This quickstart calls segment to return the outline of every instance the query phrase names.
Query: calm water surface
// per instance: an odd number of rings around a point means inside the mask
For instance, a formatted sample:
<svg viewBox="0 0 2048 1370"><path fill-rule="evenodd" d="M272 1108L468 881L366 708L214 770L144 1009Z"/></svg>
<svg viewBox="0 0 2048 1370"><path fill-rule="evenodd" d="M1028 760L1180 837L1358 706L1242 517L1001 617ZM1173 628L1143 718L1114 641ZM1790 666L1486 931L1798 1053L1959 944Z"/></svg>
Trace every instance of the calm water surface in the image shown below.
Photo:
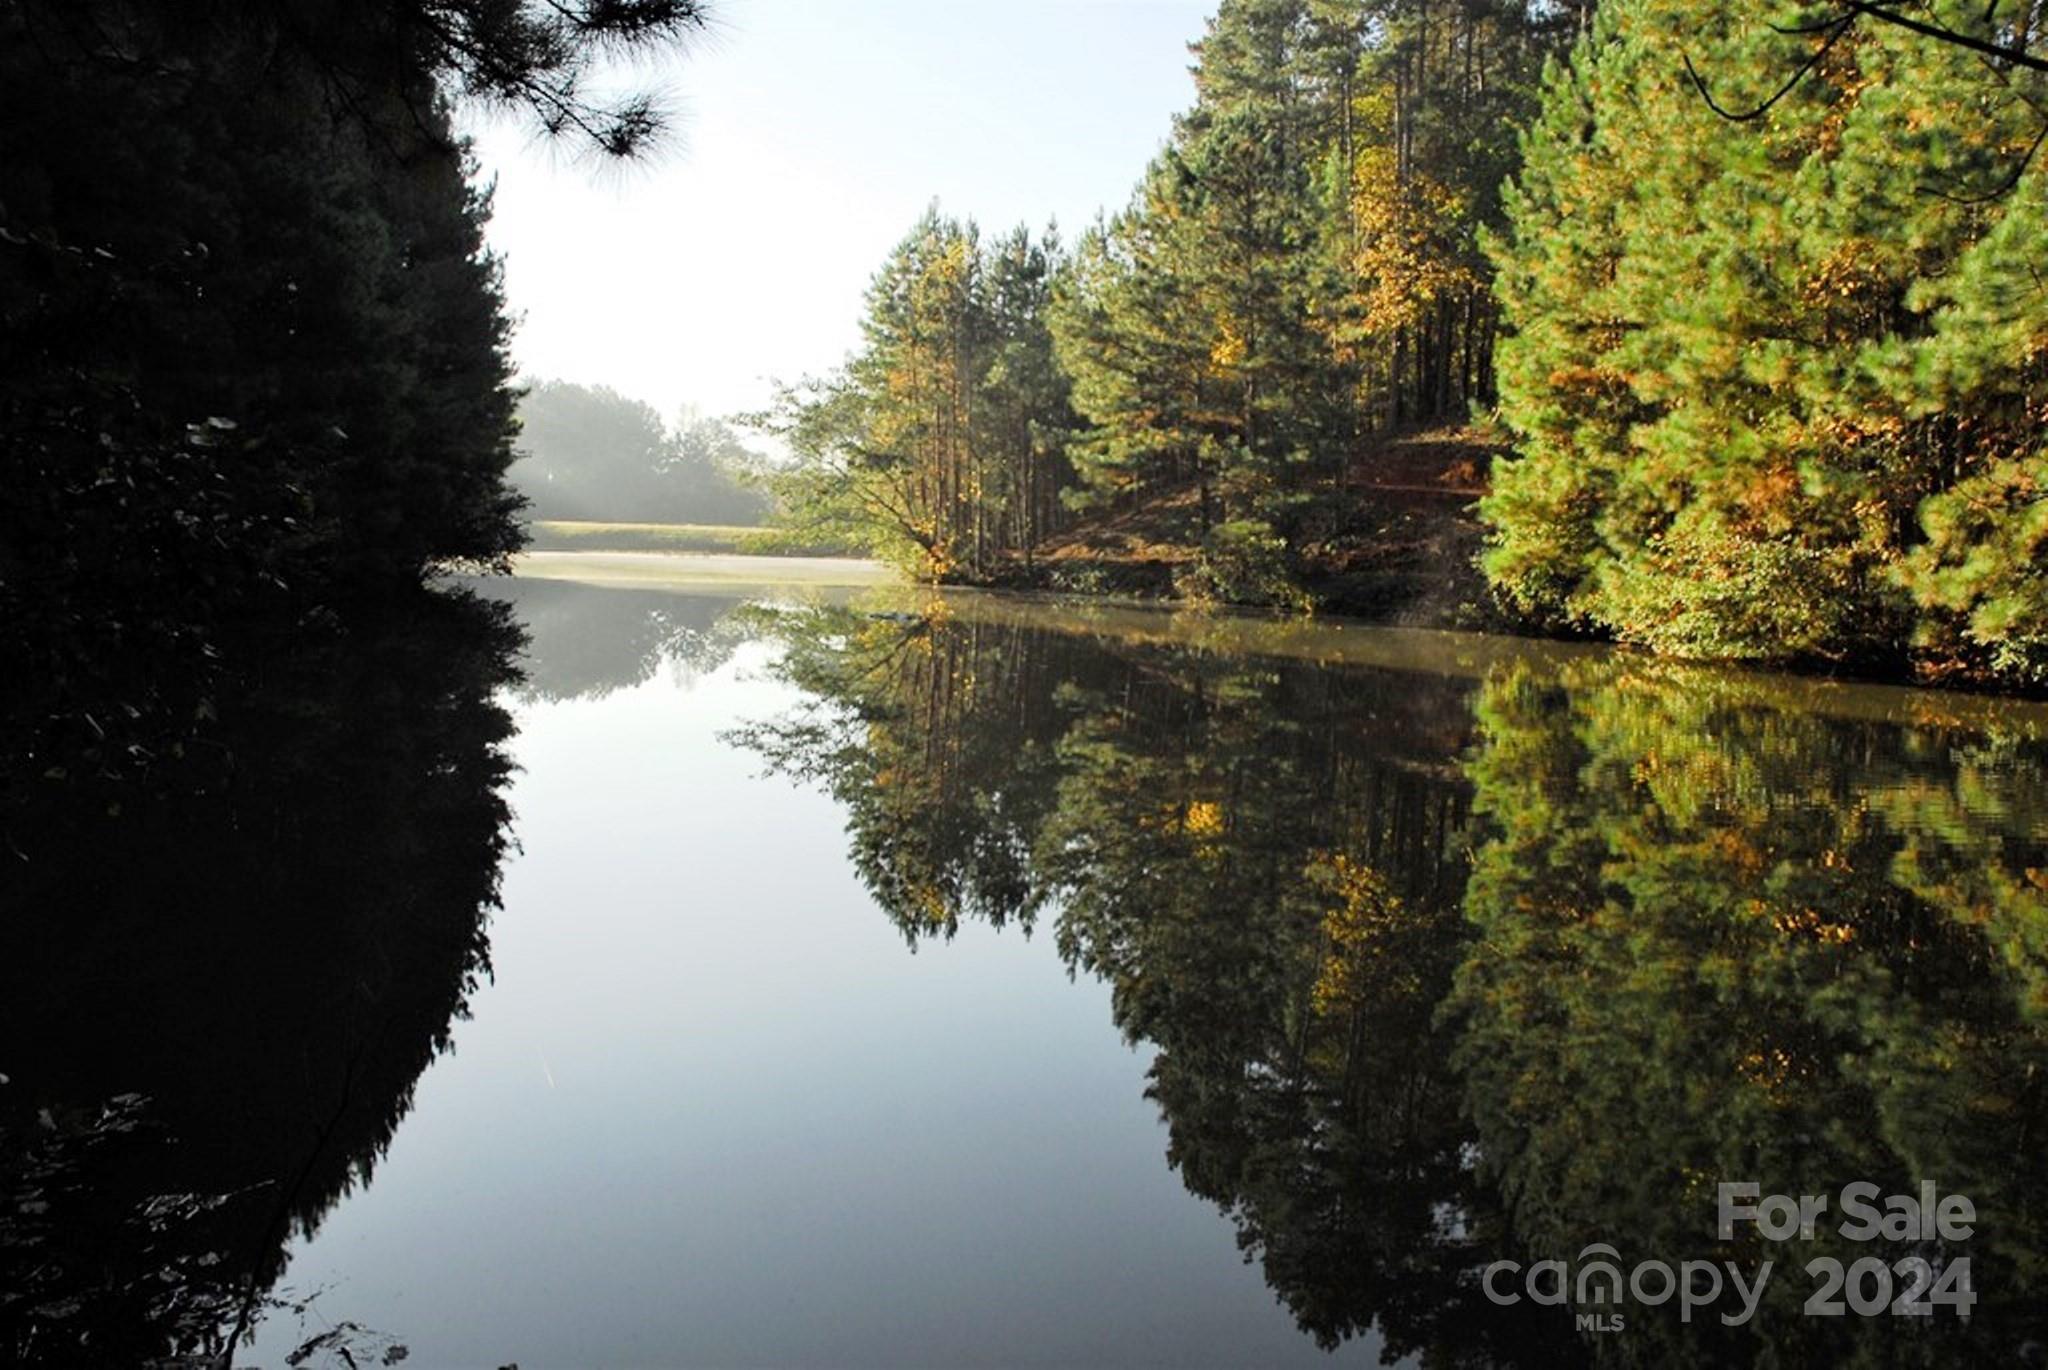
<svg viewBox="0 0 2048 1370"><path fill-rule="evenodd" d="M532 635L524 681L503 684L492 636L466 618L357 635L210 702L220 736L120 814L71 784L8 811L20 906L78 910L63 930L9 929L10 1160L44 1205L6 1228L17 1296L0 1315L17 1348L89 1318L135 1347L166 1326L262 1319L239 1363L277 1365L306 1338L344 1324L359 1359L401 1341L423 1366L1318 1365L1422 1354L1462 1363L1980 1363L2024 1358L2042 1328L2048 979L2048 711L2033 705L1655 665L1609 653L1438 635L813 587L811 601L529 580L495 588ZM1751 1320L1630 1303L1624 1332L1575 1329L1572 1308L1488 1300L1477 1276L1493 1260L1571 1262L1596 1242L1619 1259L1777 1264ZM1715 1237L1716 1181L1832 1197L1848 1181L1970 1195L1980 1219L1968 1240ZM1805 1316L1815 1256L1972 1262L1973 1317Z"/></svg>
<svg viewBox="0 0 2048 1370"><path fill-rule="evenodd" d="M779 640L729 618L737 602L535 584L511 595L534 632L530 685L515 694L511 803L520 850L506 861L503 910L490 925L494 982L477 992L451 1055L432 1066L374 1184L341 1205L293 1258L287 1283L324 1288L319 1311L405 1334L414 1365L1282 1365L1319 1362L1212 1207L1190 1199L1162 1157L1168 1138L1144 1092L1150 1053L1121 1040L1101 981L1070 976L1045 936L976 925L916 956L851 861L845 805L772 773L734 731L801 711L807 696L778 675Z"/></svg>

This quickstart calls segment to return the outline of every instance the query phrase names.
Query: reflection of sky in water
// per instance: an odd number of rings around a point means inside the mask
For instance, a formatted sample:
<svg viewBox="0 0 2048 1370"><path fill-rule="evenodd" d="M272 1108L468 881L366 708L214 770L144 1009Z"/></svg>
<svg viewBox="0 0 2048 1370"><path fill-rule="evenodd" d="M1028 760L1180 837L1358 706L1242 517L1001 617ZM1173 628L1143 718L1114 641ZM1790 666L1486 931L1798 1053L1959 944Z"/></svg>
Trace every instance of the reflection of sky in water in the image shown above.
<svg viewBox="0 0 2048 1370"><path fill-rule="evenodd" d="M1584 646L995 597L860 589L854 612L728 613L742 589L644 583L615 589L526 580L509 588L536 640L528 683L515 691L518 840L491 940L499 976L426 1077L373 1186L340 1204L288 1273L289 1287L328 1286L319 1311L400 1335L421 1365L1325 1364L1309 1336L1377 1323L1404 1344L1570 1365L1587 1355L1567 1316L1486 1305L1465 1276L1494 1255L1577 1251L1596 1239L1682 1258L1712 1245L1709 1175L1760 1179L1771 1192L1816 1193L1860 1176L1907 1189L1924 1174L2006 1216L1974 1246L1986 1299L1971 1324L1913 1344L1931 1365L2040 1338L2030 1288L2038 1249L2040 1076L2048 706L1658 662ZM1891 1347L1889 1324L1814 1322L1782 1280L1753 1328L1727 1336L1631 1318L1632 1357L1730 1364L1768 1345L1789 1365ZM989 927L1047 898L1035 938ZM253 1359L275 1363L293 1342L280 1327ZM761 777L770 757L808 784Z"/></svg>
<svg viewBox="0 0 2048 1370"><path fill-rule="evenodd" d="M455 1031L456 1052L432 1066L374 1184L340 1205L286 1273L292 1290L325 1287L318 1312L396 1333L421 1367L495 1365L1328 1364L1237 1251L1231 1226L1164 1163L1165 1132L1143 1090L1150 1053L1121 1044L1101 982L1070 979L1049 945L975 924L913 956L849 871L842 815L826 796L760 775L761 761L718 740L722 730L785 710L795 693L763 677L766 648L750 643L706 670L672 664L600 697L520 703L513 802L519 843L491 931L496 976ZM292 1344L287 1317L244 1360L274 1364ZM576 676L575 663L549 663L544 633L536 675ZM1354 1343L1338 1360L1372 1363L1370 1348Z"/></svg>

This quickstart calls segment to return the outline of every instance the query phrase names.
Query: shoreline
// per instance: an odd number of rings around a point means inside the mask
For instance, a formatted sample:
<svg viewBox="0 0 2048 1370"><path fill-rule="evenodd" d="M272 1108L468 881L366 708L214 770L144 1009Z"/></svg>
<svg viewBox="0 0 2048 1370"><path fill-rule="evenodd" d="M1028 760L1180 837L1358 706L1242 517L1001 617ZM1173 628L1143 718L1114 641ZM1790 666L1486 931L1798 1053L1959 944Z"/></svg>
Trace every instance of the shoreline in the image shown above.
<svg viewBox="0 0 2048 1370"><path fill-rule="evenodd" d="M941 602L949 614L1164 645L1476 678L1506 666L1525 667L1564 685L1580 673L1608 671L1793 708L1919 724L1980 729L2017 725L2031 736L2048 736L2048 698L1960 682L1945 684L1759 662L1698 660L1659 655L1625 644L1478 628L1409 624L1335 613L1306 614L1181 599L913 581L878 562L859 559L646 552L546 552L519 554L511 578L688 595L798 595L888 613Z"/></svg>

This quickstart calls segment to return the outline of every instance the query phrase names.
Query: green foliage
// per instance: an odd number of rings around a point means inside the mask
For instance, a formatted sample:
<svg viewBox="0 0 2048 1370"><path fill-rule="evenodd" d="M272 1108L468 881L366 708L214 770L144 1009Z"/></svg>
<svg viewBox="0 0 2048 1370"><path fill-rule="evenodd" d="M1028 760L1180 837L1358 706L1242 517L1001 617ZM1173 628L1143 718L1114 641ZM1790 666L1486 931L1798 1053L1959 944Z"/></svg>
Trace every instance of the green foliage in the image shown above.
<svg viewBox="0 0 2048 1370"><path fill-rule="evenodd" d="M1445 1003L1482 1167L1501 1191L1509 1220L1530 1251L1567 1258L1596 1240L1620 1244L1625 1260L1729 1257L1715 1237L1715 1181L1740 1175L1771 1193L1832 1193L1849 1174L1902 1194L1937 1173L1944 1191L1995 1194L1999 1211L2040 1215L2047 1197L2031 1170L2011 1166L2013 1140L2035 1126L2039 1102L2023 1089L2045 1049L2037 939L2027 929L2047 911L2040 876L2041 741L1942 727L1937 704L1908 726L1871 726L1761 705L1744 677L1652 672L1594 657L1547 677L1519 668L1496 673L1476 703L1481 732L1468 767L1483 831L1463 903L1477 938ZM1876 1319L1830 1323L1804 1315L1805 1281L1773 1281L1756 1322L1742 1328L1629 1315L1631 1352L1657 1364L1948 1364L1980 1354L2040 1316L2024 1290L2041 1270L2034 1240L1983 1228L1966 1250L1982 1300L1969 1325L1902 1342ZM1894 1259L1902 1248L1843 1240L1828 1226L1799 1256ZM1744 1262L1775 1254L1746 1243L1734 1248Z"/></svg>
<svg viewBox="0 0 2048 1370"><path fill-rule="evenodd" d="M1523 139L1524 165L1507 197L1513 229L1493 242L1501 301L1516 332L1500 348L1501 411L1520 441L1482 508L1493 532L1484 567L1506 601L1550 623L1597 629L1678 655L1881 661L1914 647L1928 665L1967 664L2021 680L2039 678L2043 514L2038 481L2047 325L2031 263L2041 226L2041 173L2030 170L2011 197L1977 200L2037 131L2024 99L2035 77L2008 71L1993 88L1974 55L1889 26L1856 29L1756 124L1732 124L1707 109L1676 59L1686 53L1727 108L1758 105L1825 40L1778 32L1745 7L1619 0L1545 81L1542 113Z"/></svg>
<svg viewBox="0 0 2048 1370"><path fill-rule="evenodd" d="M886 917L913 943L951 935L966 919L1043 924L1069 967L1104 981L1117 1028L1152 1054L1147 1089L1167 1129L1167 1156L1191 1191L1218 1204L1301 1327L1329 1346L1370 1329L1425 1364L1942 1365L1983 1361L2042 1334L2048 1194L2030 1143L2048 1117L2037 1081L2048 1060L2048 716L2036 706L1499 643L1488 657L1388 635L1381 670L1223 650L1211 616L1095 618L956 602L886 619L828 610L782 616L783 670L806 704L744 734L779 770L821 783L845 806L854 858ZM1943 1316L1903 1337L1891 1318L1810 1318L1801 1305L1814 1286L1780 1248L1716 1240L1716 1182L1755 1178L1767 1192L1833 1194L1852 1177L1910 1194L1925 1177L1975 1200L1984 1221L1966 1247L1819 1238L1800 1255L1971 1257L1981 1302L1967 1323ZM1575 1335L1569 1310L1488 1301L1472 1275L1494 1259L1572 1261L1596 1241L1638 1260L1777 1261L1760 1314L1744 1326L1630 1300L1627 1337Z"/></svg>
<svg viewBox="0 0 2048 1370"><path fill-rule="evenodd" d="M16 0L0 11L0 335L0 639L5 674L44 676L87 690L119 689L95 711L148 707L155 689L123 652L165 651L185 663L206 659L220 622L295 594L294 614L316 600L400 592L452 561L495 567L519 544L518 499L506 486L513 408L498 265L482 245L489 200L452 125L455 98L521 108L544 126L622 154L641 146L660 123L644 96L593 96L588 79L599 57L660 47L703 26L697 0L548 4L475 0L364 4L184 5L161 0Z"/></svg>
<svg viewBox="0 0 2048 1370"><path fill-rule="evenodd" d="M1147 172L1132 208L1089 233L1058 296L1054 324L1060 359L1075 378L1076 403L1092 427L1075 451L1078 470L1097 504L1147 486L1194 483L1198 539L1218 522L1275 516L1286 489L1318 463L1327 471L1348 432L1344 375L1312 321L1315 298L1330 286L1315 249L1317 225L1309 167L1309 106L1294 98L1304 34L1300 4L1262 2L1225 5L1200 48L1196 106L1176 121L1173 142Z"/></svg>
<svg viewBox="0 0 2048 1370"><path fill-rule="evenodd" d="M0 12L0 116L14 132L0 166L0 438L0 623L11 670L45 671L80 685L131 649L204 655L216 621L286 592L337 596L406 586L448 559L497 564L517 545L516 501L501 479L510 455L511 407L497 266L481 247L487 197L473 186L430 72L415 70L360 96L354 118L328 106L324 71L269 47L258 22L191 28L147 5L72 9L61 24L38 5ZM130 23L162 60L135 64L109 35Z"/></svg>
<svg viewBox="0 0 2048 1370"><path fill-rule="evenodd" d="M1993 670L2034 685L2048 680L2048 497L2048 453L2037 452L2023 458L2000 459L1927 500L1919 513L1926 542L1912 550L1899 575L1917 602L1960 624L1965 638L1989 648Z"/></svg>
<svg viewBox="0 0 2048 1370"><path fill-rule="evenodd" d="M1055 633L1030 624L957 620L938 602L923 614L874 618L837 610L780 615L781 671L806 694L803 706L740 736L781 772L823 785L847 807L852 861L886 915L912 944L951 936L967 919L1030 927L1054 913L1053 941L1069 966L1107 981L1117 1028L1153 1053L1148 1088L1168 1128L1168 1157L1190 1189L1230 1213L1244 1247L1306 1330L1330 1347L1390 1317L1396 1345L1442 1333L1463 1348L1497 1345L1502 1319L1454 1277L1472 1253L1437 1227L1438 1205L1465 1185L1455 1094L1436 1073L1447 1045L1430 1026L1464 939L1455 906L1460 798L1455 775L1411 749L1415 737L1456 733L1461 692L1420 694L1401 674L1346 674L1190 646L1119 646L1095 632ZM1328 719L1356 720L1334 747Z"/></svg>
<svg viewBox="0 0 2048 1370"><path fill-rule="evenodd" d="M1198 49L1197 96L1127 210L1087 234L1055 300L1054 338L1088 429L1074 449L1080 507L1109 508L1161 489L1193 486L1188 540L1228 560L1243 560L1240 535L1211 536L1218 524L1261 521L1290 541L1346 474L1365 435L1416 419L1460 418L1489 391L1495 317L1476 231L1498 216L1497 187L1514 151L1497 133L1528 104L1531 76L1558 23L1549 6L1225 0ZM1203 592L1258 602L1293 600L1269 576L1280 564L1267 556L1258 576L1227 565L1200 571Z"/></svg>
<svg viewBox="0 0 2048 1370"><path fill-rule="evenodd" d="M869 287L862 347L832 377L783 388L770 412L751 421L786 444L795 462L770 478L783 526L800 543L863 547L926 579L979 578L1005 553L1029 548L1061 523L1058 493L1070 475L1064 451L1071 420L1065 377L1054 365L1044 312L1061 251L1055 234L1035 241L1023 227L987 245L974 225L943 217L933 207L902 242Z"/></svg>
<svg viewBox="0 0 2048 1370"><path fill-rule="evenodd" d="M1203 540L1201 561L1175 584L1176 593L1186 598L1241 604L1267 604L1304 610L1310 606L1292 573L1286 541L1266 522L1245 519L1214 525Z"/></svg>
<svg viewBox="0 0 2048 1370"><path fill-rule="evenodd" d="M1123 212L1091 228L1067 260L1019 234L986 249L971 226L929 214L892 256L870 289L866 343L839 375L786 390L764 425L785 439L798 460L776 483L785 518L805 540L854 542L929 578L997 577L1076 513L1106 515L1161 499L1201 560L1182 588L1197 597L1303 606L1293 549L1327 508L1347 506L1346 484L1366 436L1419 420L1462 419L1489 394L1497 319L1477 232L1500 217L1499 180L1516 158L1500 130L1530 106L1536 67L1585 7L1523 0L1224 0L1197 49L1196 96Z"/></svg>

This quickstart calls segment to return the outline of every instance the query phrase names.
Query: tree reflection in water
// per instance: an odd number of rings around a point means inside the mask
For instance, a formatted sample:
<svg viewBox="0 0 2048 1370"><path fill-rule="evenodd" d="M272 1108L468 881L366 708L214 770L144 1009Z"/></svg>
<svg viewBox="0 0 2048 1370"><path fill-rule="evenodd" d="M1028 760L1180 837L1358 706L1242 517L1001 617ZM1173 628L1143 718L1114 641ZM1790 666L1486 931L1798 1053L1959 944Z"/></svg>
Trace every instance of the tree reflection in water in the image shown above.
<svg viewBox="0 0 2048 1370"><path fill-rule="evenodd" d="M965 920L1047 931L1069 969L1105 980L1118 1028L1153 1051L1148 1090L1167 1127L1168 1158L1192 1192L1219 1206L1305 1332L1331 1347L1376 1327L1390 1350L1448 1364L2007 1361L2043 1340L2042 1009L2048 990L2048 785L2042 709L1648 664L1628 657L1409 638L1265 632L1241 620L1037 611L959 597L888 615L522 586L520 608L542 642L532 679L516 685L506 613L465 597L428 597L394 620L321 617L235 645L241 671L158 672L137 710L118 707L136 679L98 681L91 709L10 702L0 868L0 1130L0 1355L25 1363L124 1364L217 1351L276 1299L283 1249L373 1169L481 974L505 837L506 689L540 701L605 694L673 669L710 670L748 637L767 636L804 703L737 736L782 772L827 787L848 812L854 868L913 948L951 936ZM1600 1241L1637 1260L1777 1261L1759 1316L1742 1327L1630 1303L1626 1333L1581 1333L1567 1308L1490 1301L1478 1277L1490 1261L1574 1260ZM1851 1179L1909 1193L1924 1179L1973 1198L1981 1221L1968 1244L1716 1241L1715 1183L1832 1195ZM1972 1320L1804 1316L1808 1258L1969 1255L1979 1300Z"/></svg>
<svg viewBox="0 0 2048 1370"><path fill-rule="evenodd" d="M1107 980L1118 1027L1156 1050L1148 1087L1169 1130L1169 1158L1192 1191L1219 1205L1303 1329L1329 1346L1378 1326L1390 1350L1448 1363L1950 1362L2011 1357L2047 1331L2037 1294L2048 1224L2037 1167L2048 957L2048 776L2039 711L1668 667L1607 655L1495 659L1466 677L1217 648L1223 629L1134 633L1034 627L1027 616L934 604L918 616L815 610L773 616L785 675L809 702L738 736L783 773L825 785L846 808L859 874L913 945L975 919L1030 928L1048 916L1067 965ZM1626 1334L1579 1333L1570 1309L1488 1300L1478 1276L1493 1259L1571 1261L1596 1241L1618 1247L1623 1268L1645 1259L1777 1261L1762 1311L1746 1326L1631 1303ZM1752 1228L1715 1240L1716 1181L1757 1180L1765 1192L1834 1194L1851 1179L1910 1194L1923 1178L1972 1197L1983 1220L1966 1248L1824 1240L1762 1251ZM1806 1317L1812 1256L1970 1255L1979 1299L1974 1318Z"/></svg>
<svg viewBox="0 0 2048 1370"><path fill-rule="evenodd" d="M288 1240L312 1231L337 1199L369 1178L489 961L485 927L505 846L508 716L495 697L511 680L519 636L503 608L464 596L423 595L415 602L341 619L324 612L268 632L252 628L225 650L238 667L156 684L154 710L129 715L113 695L52 729L48 699L15 699L0 821L8 854L0 863L0 1032L9 1082L1 1091L0 1360L55 1365L135 1365L178 1354L209 1364L270 1304Z"/></svg>

